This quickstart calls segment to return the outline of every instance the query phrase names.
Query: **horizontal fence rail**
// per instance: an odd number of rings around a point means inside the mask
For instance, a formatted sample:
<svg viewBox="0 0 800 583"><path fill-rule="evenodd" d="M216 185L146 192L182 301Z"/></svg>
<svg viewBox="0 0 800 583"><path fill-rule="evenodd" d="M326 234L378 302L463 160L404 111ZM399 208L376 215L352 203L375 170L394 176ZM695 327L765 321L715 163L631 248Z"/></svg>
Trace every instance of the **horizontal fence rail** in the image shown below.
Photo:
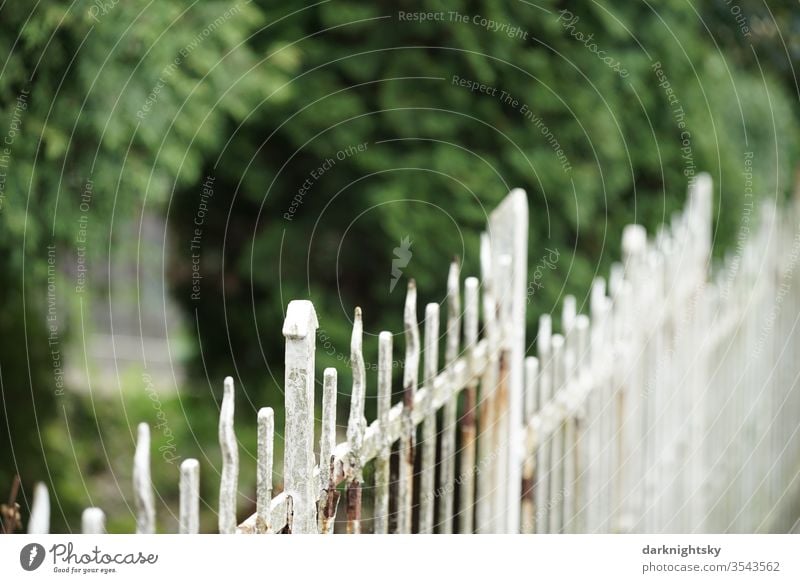
<svg viewBox="0 0 800 583"><path fill-rule="evenodd" d="M321 424L316 434L314 405L317 316L311 301L290 301L285 318L285 438L282 493L273 494L274 413L269 407L258 410L256 512L237 525L239 455L233 420L235 392L232 378L226 378L218 431L222 462L218 517L220 533L333 533L337 526L349 533L454 533L751 532L791 530L797 516L787 510L798 495L800 460L800 333L797 328L800 299L795 268L800 257L800 215L797 205L763 205L754 234L717 270L711 270L712 184L704 173L691 182L686 208L650 240L641 225L626 226L622 238L623 260L612 267L608 280L596 278L587 296L587 313L579 313L576 297L564 298L558 333L549 314L541 316L532 355L526 356L528 209L525 192L515 189L490 216L487 232L481 237L481 275L462 280L457 261L449 267L444 314L437 303L427 303L420 331L416 285L409 281L403 318L405 357L400 401L392 404L392 333L382 331L378 338L377 418L368 423L364 412L369 380L364 369L362 308L355 308L351 345L352 384L345 440L337 443L337 370L323 370ZM140 423L133 473L138 533L155 533L155 511L150 472L150 428ZM180 533L199 532L199 462L188 458L180 467ZM49 531L48 489L37 484L29 524L31 534ZM106 519L100 508L87 508L82 517L83 532L104 532ZM444 336L444 369L439 369L439 337Z"/></svg>

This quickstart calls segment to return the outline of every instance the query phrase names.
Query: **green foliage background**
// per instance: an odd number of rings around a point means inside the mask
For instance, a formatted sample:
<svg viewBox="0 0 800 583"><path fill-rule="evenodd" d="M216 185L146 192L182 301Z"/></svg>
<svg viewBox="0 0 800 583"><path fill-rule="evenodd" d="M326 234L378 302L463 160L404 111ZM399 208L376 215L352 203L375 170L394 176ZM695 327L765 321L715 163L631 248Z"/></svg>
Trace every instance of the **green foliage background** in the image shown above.
<svg viewBox="0 0 800 583"><path fill-rule="evenodd" d="M250 3L178 1L109 3L52 1L3 5L0 29L0 131L10 127L20 92L29 92L20 133L13 141L0 212L0 339L0 372L6 428L0 432L0 489L19 471L27 488L41 478L60 494L55 530L73 527L94 490L105 505L130 494L129 464L137 420L152 418L152 408L131 379L122 379L117 396L55 395L47 325L47 245L56 244L59 269L55 281L60 343L79 342L83 306L108 300L99 289L75 295L76 232L81 190L92 180L90 266L101 275L113 250L138 244L125 238L123 226L140 220L145 210L166 216L169 257L157 260L189 324L188 379L177 396L163 396L181 453L209 463L202 487L211 508L216 495L216 407L223 375L234 374L242 393L238 412L243 454L242 492L252 491L252 427L257 406L282 404L282 315L290 298L311 298L316 305L325 342L319 350L318 367L337 366L346 393L350 317L356 304L364 308L367 334L399 329L406 278L416 278L422 302L442 300L448 257L459 256L465 275L478 273L477 242L488 213L513 186L527 189L531 210L530 265L552 248L560 259L532 300L528 314L529 339L539 314L557 310L564 293L575 293L582 306L594 275L603 275L619 253L619 235L625 223L642 222L651 232L683 204L688 169L710 171L716 184L715 253L722 255L738 233L745 200L744 153L753 152L754 190L762 197L786 196L797 160L797 84L790 64L797 56L799 19L790 2L739 2L753 32L744 37L725 1L628 3L609 8L595 2L362 2L334 0L308 6L261 0ZM193 300L191 240L203 180L214 178L214 193L202 232L202 294ZM177 468L159 461L153 474L162 499L161 529L173 530ZM685 114L691 159L685 159L674 109L652 66L658 61ZM411 240L412 257L395 291L389 289L393 251L405 237ZM423 11L466 14L468 22L401 20L398 13ZM536 114L562 148L571 168L566 172L542 130L520 113L520 103ZM521 27L527 38L514 38L472 23L473 15ZM624 65L629 75L623 79L586 46L593 43ZM112 530L132 529L129 507L110 508ZM453 83L454 76L496 88L495 95L472 92ZM360 143L365 150L338 160L336 154ZM367 362L376 362L377 342L367 341ZM293 208L293 199L306 180L311 185ZM569 29L560 9L579 17ZM210 529L215 519L207 507L203 524ZM326 159L336 162L314 179ZM501 90L519 103L503 102Z"/></svg>

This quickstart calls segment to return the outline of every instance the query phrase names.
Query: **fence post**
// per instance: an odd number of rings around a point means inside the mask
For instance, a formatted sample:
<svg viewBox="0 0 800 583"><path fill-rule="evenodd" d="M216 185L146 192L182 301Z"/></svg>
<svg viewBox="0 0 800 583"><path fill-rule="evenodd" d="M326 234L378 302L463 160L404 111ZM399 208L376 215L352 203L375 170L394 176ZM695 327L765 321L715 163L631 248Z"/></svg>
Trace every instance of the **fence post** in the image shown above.
<svg viewBox="0 0 800 583"><path fill-rule="evenodd" d="M314 366L316 331L318 327L317 317L312 303L306 300L294 300L289 303L282 333L286 339L285 360L285 442L284 462L285 490L292 496L294 512L293 532L300 534L317 532L315 484L313 477L315 462L313 443L314 433Z"/></svg>
<svg viewBox="0 0 800 583"><path fill-rule="evenodd" d="M503 531L515 533L520 532L520 508L522 481L523 441L525 329L526 298L527 286L528 207L526 192L521 189L513 189L490 217L490 231L492 252L495 259L509 254L512 259L512 275L511 284L507 293L497 295L508 302L510 318L507 343L510 355L508 374L508 438L507 481L506 509L502 513L506 518L506 524L500 526ZM493 261L493 265L499 265L498 261Z"/></svg>

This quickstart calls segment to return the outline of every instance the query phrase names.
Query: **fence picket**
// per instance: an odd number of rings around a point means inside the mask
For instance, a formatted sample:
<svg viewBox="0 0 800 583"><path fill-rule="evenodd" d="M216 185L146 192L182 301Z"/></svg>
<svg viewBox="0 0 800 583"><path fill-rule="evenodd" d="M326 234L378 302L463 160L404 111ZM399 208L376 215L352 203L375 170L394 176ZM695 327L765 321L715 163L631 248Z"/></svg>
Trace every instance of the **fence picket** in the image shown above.
<svg viewBox="0 0 800 583"><path fill-rule="evenodd" d="M566 405L564 397L565 375L565 340L563 334L554 334L551 341L552 345L552 365L554 417L550 445L551 452L550 481L550 492L546 503L549 508L549 533L562 533L563 521L564 468L564 432Z"/></svg>
<svg viewBox="0 0 800 583"><path fill-rule="evenodd" d="M568 508L568 533L586 533L586 516L588 484L588 475L587 471L590 461L588 457L587 428L588 419L587 400L592 380L591 371L589 367L589 348L590 322L588 316L580 314L575 319L575 372L573 376L574 390L570 397L571 401L570 405L573 415L574 438L571 458L568 462L572 469L566 487L571 493L567 500Z"/></svg>
<svg viewBox="0 0 800 583"><path fill-rule="evenodd" d="M35 485L33 499L28 525L28 534L49 534L50 524L50 506L48 489L44 483L39 482Z"/></svg>
<svg viewBox="0 0 800 583"><path fill-rule="evenodd" d="M526 437L526 452L523 465L521 513L522 524L521 529L523 533L528 534L535 532L535 507L534 488L535 454L531 452L535 451L535 431L530 425L537 407L539 372L539 360L532 356L525 359L525 411L524 418L527 430Z"/></svg>
<svg viewBox="0 0 800 583"><path fill-rule="evenodd" d="M495 391L498 377L498 347L496 325L496 312L492 276L492 258L489 238L488 234L482 234L481 239L480 260L481 258L482 307L484 326L484 336L487 341L488 364L485 368L480 382L478 454L480 470L478 474L478 495L476 513L476 522L477 532L482 534L493 533L496 516L494 503L496 499L495 484L496 460L498 449L496 438Z"/></svg>
<svg viewBox="0 0 800 583"><path fill-rule="evenodd" d="M274 455L274 413L271 407L264 407L258 410L257 419L258 426L257 463L257 507L256 532L261 534L272 532L270 509L272 498L272 479Z"/></svg>
<svg viewBox="0 0 800 583"><path fill-rule="evenodd" d="M361 515L363 471L361 460L361 453L366 425L364 415L366 384L366 376L362 345L363 345L363 326L361 309L356 306L351 341L351 363L353 379L351 395L351 408L347 431L347 435L352 461L353 473L346 486L347 506L347 531L351 534L361 534Z"/></svg>
<svg viewBox="0 0 800 583"><path fill-rule="evenodd" d="M562 310L562 326L564 333L564 383L561 400L564 406L564 421L562 426L563 440L563 484L562 492L558 499L559 508L562 516L563 532L568 533L574 532L574 519L573 508L575 492L575 466L573 462L577 446L577 435L576 420L574 403L576 399L573 387L576 380L577 354L577 339L576 324L577 312L575 296L567 295L564 299Z"/></svg>
<svg viewBox="0 0 800 583"><path fill-rule="evenodd" d="M89 507L84 510L82 514L82 534L104 534L106 521L105 514L100 508L94 507Z"/></svg>
<svg viewBox="0 0 800 583"><path fill-rule="evenodd" d="M405 534L411 533L414 472L414 455L416 443L416 427L412 418L418 381L420 349L419 331L417 321L416 304L417 294L414 280L409 280L404 312L404 321L406 352L405 356L403 382L403 409L402 418L403 434L401 440L399 468L398 501L398 533Z"/></svg>
<svg viewBox="0 0 800 583"><path fill-rule="evenodd" d="M180 497L179 534L197 534L199 531L199 472L200 468L198 460L190 458L182 462L180 468Z"/></svg>
<svg viewBox="0 0 800 583"><path fill-rule="evenodd" d="M456 439L456 422L458 403L458 395L454 393L445 403L443 417L441 456L441 475L440 484L441 496L438 524L440 534L452 534L453 506L455 487ZM453 261L450 266L447 282L447 325L445 361L446 370L450 375L454 375L454 366L459 354L461 328L460 282L458 261ZM451 381L451 386L455 386L455 382Z"/></svg>
<svg viewBox="0 0 800 583"><path fill-rule="evenodd" d="M460 478L461 482L459 519L460 533L472 533L474 529L475 497L476 438L477 434L476 415L476 406L478 379L475 352L478 341L479 311L479 280L474 277L468 277L464 283L465 306L464 323L464 340L470 375L470 380L465 391L464 413L460 421L462 438L461 453Z"/></svg>
<svg viewBox="0 0 800 583"><path fill-rule="evenodd" d="M551 448L550 419L552 407L551 399L552 395L552 321L549 314L545 314L540 317L536 342L540 368L538 401L541 414L535 440L536 448L534 488L535 512L534 526L537 533L542 534L549 532L550 524L550 511L548 501L551 490L550 486L551 474Z"/></svg>
<svg viewBox="0 0 800 583"><path fill-rule="evenodd" d="M339 496L334 479L334 457L333 453L336 445L336 407L338 386L337 381L337 372L335 368L325 368L323 375L323 398L322 421L320 440L319 486L320 494L318 505L319 529L320 534L329 534L333 533Z"/></svg>
<svg viewBox="0 0 800 583"><path fill-rule="evenodd" d="M518 472L511 470L517 466L518 458L511 459L512 443L510 396L510 389L512 361L511 341L509 332L512 328L511 323L512 257L508 254L502 254L493 261L494 271L495 298L496 302L495 307L497 317L496 334L498 355L496 383L493 400L495 422L494 427L496 449L493 470L494 513L492 519L492 532L499 533L507 531L511 513L509 496L511 492L507 482ZM518 531L520 525L516 522L512 532ZM519 502L518 497L513 506L518 506ZM519 497L518 487L515 495Z"/></svg>
<svg viewBox="0 0 800 583"><path fill-rule="evenodd" d="M607 381L605 371L607 369L605 355L609 344L605 337L607 304L605 280L601 277L596 277L593 281L590 293L590 313L591 323L588 344L587 366L589 379L586 402L586 444L585 448L587 461L585 482L586 486L585 497L582 502L585 514L585 532L594 533L603 532L603 518L602 511L607 481L604 471L608 445L604 432L609 406L606 397Z"/></svg>
<svg viewBox="0 0 800 583"><path fill-rule="evenodd" d="M139 423L137 430L137 442L134 459L133 480L137 513L137 534L155 534L155 510L150 469L150 432L148 423Z"/></svg>
<svg viewBox="0 0 800 583"><path fill-rule="evenodd" d="M433 406L433 383L438 371L439 311L439 304L431 303L426 306L425 317L423 364L423 386L425 393L424 410L427 412L422 425L420 491L419 530L421 534L433 534L434 522L434 508L435 496L434 487L436 460L436 411Z"/></svg>
<svg viewBox="0 0 800 583"><path fill-rule="evenodd" d="M374 533L379 534L385 534L389 532L389 499L391 443L387 435L385 436L376 463L375 477L376 497L374 517ZM378 419L382 428L388 427L389 416L391 407L392 384L392 333L383 330L379 335L378 384Z"/></svg>
<svg viewBox="0 0 800 583"><path fill-rule="evenodd" d="M238 446L234 430L234 383L232 377L226 377L224 381L224 392L219 421L219 442L222 455L222 469L220 483L218 527L220 534L232 534L236 532L236 501L239 469Z"/></svg>

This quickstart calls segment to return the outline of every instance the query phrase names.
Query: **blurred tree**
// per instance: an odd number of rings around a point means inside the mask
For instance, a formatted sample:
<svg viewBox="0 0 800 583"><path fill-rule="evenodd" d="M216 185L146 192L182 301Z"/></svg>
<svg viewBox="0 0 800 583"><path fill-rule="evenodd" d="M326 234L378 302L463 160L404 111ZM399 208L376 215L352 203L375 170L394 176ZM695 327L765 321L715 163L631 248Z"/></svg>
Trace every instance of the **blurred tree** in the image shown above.
<svg viewBox="0 0 800 583"><path fill-rule="evenodd" d="M796 63L800 60L800 13L797 9L797 3L791 0L775 0L768 3L757 0L715 0L702 5L702 15L727 58L733 60L737 65L759 76L763 70L781 80L796 106L800 95L800 88L797 77Z"/></svg>
<svg viewBox="0 0 800 583"><path fill-rule="evenodd" d="M281 314L289 299L311 297L320 313L319 366L338 366L346 392L350 318L355 305L364 305L367 334L400 330L404 288L409 276L418 279L422 302L443 300L447 257L460 256L466 275L478 273L477 242L488 213L514 185L526 188L531 206L530 269L556 256L532 294L528 312L528 338L533 340L537 315L557 309L564 293L576 293L583 304L592 276L606 274L611 260L619 256L619 237L624 223L642 222L651 232L683 205L688 180L701 170L711 171L716 183L717 247L719 254L736 235L747 200L743 173L750 158L755 192L770 196L787 191L797 123L787 95L768 72L763 76L714 43L719 28L736 26L716 19L707 31L692 2L631 3L609 8L594 2L502 2L474 1L328 2L296 9L275 1L257 0L269 25L252 40L263 59L287 65L298 72L285 89L269 96L226 145L212 170L217 195L203 231L203 294L192 300L188 250L185 245L174 257L178 296L198 320L197 370L210 370L215 379L235 369L241 378L281 387ZM178 198L170 222L180 240L188 241L197 209L196 195ZM408 259L395 288L391 268L399 253ZM367 363L375 363L376 340L367 339ZM272 390L264 399L279 405L280 390ZM402 337L397 337L396 356L402 358ZM278 99L288 90L293 99Z"/></svg>
<svg viewBox="0 0 800 583"><path fill-rule="evenodd" d="M60 492L75 493L54 504L54 528L63 528L69 506L81 500L80 481L74 473L65 474L70 454L88 462L81 470L91 474L93 457L101 454L93 445L85 451L51 455L67 442L64 424L87 417L73 395L63 391L63 352L70 335L69 311L104 299L79 290L86 272L104 268L98 261L124 242L114 227L139 218L148 204L157 210L167 207L175 189L200 181L202 167L225 142L229 123L241 121L260 100L284 82L279 68L257 61L245 39L264 23L260 12L247 2L192 2L180 0L110 2L53 0L38 3L3 3L0 44L7 48L0 72L0 147L0 269L6 281L0 290L0 377L4 418L8 423L0 433L0 489L7 490L14 472L19 472L27 488L35 478L47 480ZM46 423L54 414L64 418L59 431L46 432ZM49 434L55 443L43 443Z"/></svg>

